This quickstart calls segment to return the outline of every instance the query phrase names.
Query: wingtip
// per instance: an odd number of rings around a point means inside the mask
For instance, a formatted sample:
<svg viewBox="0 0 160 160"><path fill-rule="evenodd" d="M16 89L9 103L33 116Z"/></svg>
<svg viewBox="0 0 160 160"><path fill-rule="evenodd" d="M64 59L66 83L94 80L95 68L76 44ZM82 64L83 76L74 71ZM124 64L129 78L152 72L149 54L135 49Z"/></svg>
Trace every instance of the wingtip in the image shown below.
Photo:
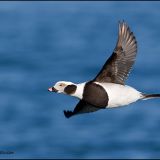
<svg viewBox="0 0 160 160"><path fill-rule="evenodd" d="M119 25L119 35L120 37L122 33L123 35L124 30L127 30L129 28L127 23L126 23L124 19L121 21L120 20L118 21Z"/></svg>
<svg viewBox="0 0 160 160"><path fill-rule="evenodd" d="M73 112L71 111L64 111L66 110L63 111L66 118L70 118L73 114Z"/></svg>
<svg viewBox="0 0 160 160"><path fill-rule="evenodd" d="M122 21L120 20L118 21L119 25L119 28L122 28L123 26L127 28L128 28L128 26L127 22L123 19Z"/></svg>
<svg viewBox="0 0 160 160"><path fill-rule="evenodd" d="M120 20L118 21L119 25L127 24L125 20L123 19L124 20Z"/></svg>
<svg viewBox="0 0 160 160"><path fill-rule="evenodd" d="M125 23L127 22L123 19L122 20L118 20L120 21L118 22Z"/></svg>

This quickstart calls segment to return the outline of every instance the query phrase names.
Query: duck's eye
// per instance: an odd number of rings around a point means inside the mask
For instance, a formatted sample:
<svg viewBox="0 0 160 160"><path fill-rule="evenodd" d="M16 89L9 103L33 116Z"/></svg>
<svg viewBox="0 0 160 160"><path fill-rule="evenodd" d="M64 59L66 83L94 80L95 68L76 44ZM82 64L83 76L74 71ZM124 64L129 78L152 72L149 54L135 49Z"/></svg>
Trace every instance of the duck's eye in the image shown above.
<svg viewBox="0 0 160 160"><path fill-rule="evenodd" d="M60 87L64 87L66 85L64 83L60 83L59 85Z"/></svg>

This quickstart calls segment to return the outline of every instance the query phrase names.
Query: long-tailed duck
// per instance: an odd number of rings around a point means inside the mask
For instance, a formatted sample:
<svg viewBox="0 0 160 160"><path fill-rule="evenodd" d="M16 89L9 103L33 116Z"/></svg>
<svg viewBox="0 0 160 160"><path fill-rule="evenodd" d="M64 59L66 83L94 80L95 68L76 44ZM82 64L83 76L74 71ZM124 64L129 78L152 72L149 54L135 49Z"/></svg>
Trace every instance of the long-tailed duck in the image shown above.
<svg viewBox="0 0 160 160"><path fill-rule="evenodd" d="M138 100L142 100L152 98L160 97L160 94L144 94L129 86L125 85L125 81L127 78L130 70L136 58L137 50L137 42L135 37L133 33L130 29L128 25L124 22L119 22L119 30L117 43L115 48L112 54L106 62L100 71L94 79L90 81L78 84L70 82L62 81L57 82L54 86L48 89L48 90L52 92L63 93L72 96L76 97L80 100L73 111L64 111L64 115L68 118L74 115L85 113L94 112L101 109L116 107L127 105L134 102Z"/></svg>

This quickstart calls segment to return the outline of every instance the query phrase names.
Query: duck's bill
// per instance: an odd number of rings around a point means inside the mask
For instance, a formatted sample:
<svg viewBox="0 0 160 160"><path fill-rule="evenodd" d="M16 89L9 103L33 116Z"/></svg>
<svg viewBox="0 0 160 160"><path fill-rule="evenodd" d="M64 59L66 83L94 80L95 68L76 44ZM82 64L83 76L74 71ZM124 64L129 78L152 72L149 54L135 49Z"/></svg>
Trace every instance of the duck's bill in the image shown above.
<svg viewBox="0 0 160 160"><path fill-rule="evenodd" d="M48 90L48 91L53 92L58 92L58 90L53 87L50 87Z"/></svg>

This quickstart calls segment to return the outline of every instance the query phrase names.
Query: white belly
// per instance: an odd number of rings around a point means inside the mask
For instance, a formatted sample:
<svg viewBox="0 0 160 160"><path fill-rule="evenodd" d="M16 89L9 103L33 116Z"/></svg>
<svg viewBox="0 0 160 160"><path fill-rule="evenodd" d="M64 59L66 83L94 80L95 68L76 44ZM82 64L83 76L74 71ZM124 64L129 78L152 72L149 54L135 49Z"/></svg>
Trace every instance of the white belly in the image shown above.
<svg viewBox="0 0 160 160"><path fill-rule="evenodd" d="M141 92L140 92L135 89L131 87L126 85L124 86L119 84L109 83L102 83L94 82L96 83L102 86L103 86L103 89L104 87L107 93L109 98L108 104L109 105L105 107L107 108L116 107L120 106L127 105L134 102L142 98Z"/></svg>

